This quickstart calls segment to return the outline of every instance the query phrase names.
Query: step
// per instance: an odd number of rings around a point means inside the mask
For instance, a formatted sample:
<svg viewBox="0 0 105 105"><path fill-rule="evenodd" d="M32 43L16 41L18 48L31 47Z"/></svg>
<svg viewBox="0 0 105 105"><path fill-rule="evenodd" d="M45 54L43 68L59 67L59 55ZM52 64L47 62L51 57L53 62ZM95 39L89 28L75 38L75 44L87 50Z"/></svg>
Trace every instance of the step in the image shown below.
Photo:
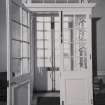
<svg viewBox="0 0 105 105"><path fill-rule="evenodd" d="M37 104L38 105L60 105L60 98L58 97L38 97Z"/></svg>

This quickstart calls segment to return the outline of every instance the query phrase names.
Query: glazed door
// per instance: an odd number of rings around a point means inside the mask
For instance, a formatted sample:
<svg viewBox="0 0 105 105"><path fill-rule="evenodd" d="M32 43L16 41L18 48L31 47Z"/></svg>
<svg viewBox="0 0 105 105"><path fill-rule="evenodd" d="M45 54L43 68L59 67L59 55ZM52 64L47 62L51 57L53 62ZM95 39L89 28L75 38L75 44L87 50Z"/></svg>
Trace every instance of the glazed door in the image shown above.
<svg viewBox="0 0 105 105"><path fill-rule="evenodd" d="M7 60L7 74L9 83L7 97L7 105L30 105L31 93L31 82L32 78L31 69L30 62L31 64L31 55L30 51L31 47L31 42L30 25L30 11L24 6L23 2L25 2L25 0L21 1L22 0L8 0L6 1L7 11L7 55L8 53Z"/></svg>
<svg viewBox="0 0 105 105"><path fill-rule="evenodd" d="M91 62L92 64L91 53L91 36L90 30L91 32L91 26L90 24L91 22L88 14L82 12L76 13L69 12L63 11L65 12L61 12L61 23L62 21L61 30L61 63L61 91L60 89L61 97L61 105L89 105L93 104L92 89L92 69Z"/></svg>

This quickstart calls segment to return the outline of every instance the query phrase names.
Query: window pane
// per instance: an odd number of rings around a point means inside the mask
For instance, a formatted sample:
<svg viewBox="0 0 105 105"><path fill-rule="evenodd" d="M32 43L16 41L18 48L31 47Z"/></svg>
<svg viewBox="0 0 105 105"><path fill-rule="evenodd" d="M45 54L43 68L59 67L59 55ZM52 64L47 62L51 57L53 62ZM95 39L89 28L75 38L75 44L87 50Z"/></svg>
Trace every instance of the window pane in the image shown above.
<svg viewBox="0 0 105 105"><path fill-rule="evenodd" d="M22 14L23 18L22 20L24 25L28 25L28 12L23 9L22 13L24 14Z"/></svg>
<svg viewBox="0 0 105 105"><path fill-rule="evenodd" d="M16 5L12 3L12 19L20 23L20 7L19 7Z"/></svg>
<svg viewBox="0 0 105 105"><path fill-rule="evenodd" d="M55 23L55 31L60 31L60 24L59 23Z"/></svg>
<svg viewBox="0 0 105 105"><path fill-rule="evenodd" d="M51 60L49 59L45 59L45 66L47 67L51 67Z"/></svg>
<svg viewBox="0 0 105 105"><path fill-rule="evenodd" d="M49 58L50 61L51 59L51 50L46 50L45 53L45 57Z"/></svg>
<svg viewBox="0 0 105 105"><path fill-rule="evenodd" d="M51 23L44 23L45 25L44 29L48 31L51 31Z"/></svg>
<svg viewBox="0 0 105 105"><path fill-rule="evenodd" d="M22 45L23 47L22 51L23 49L23 57L29 57L29 45L27 43L23 43Z"/></svg>
<svg viewBox="0 0 105 105"><path fill-rule="evenodd" d="M37 50L37 57L40 58L40 57L43 58L44 54L43 55L43 50Z"/></svg>
<svg viewBox="0 0 105 105"><path fill-rule="evenodd" d="M58 17L54 17L54 21L56 22L60 22L60 18Z"/></svg>
<svg viewBox="0 0 105 105"><path fill-rule="evenodd" d="M23 74L30 72L29 71L29 60L27 59L23 59L22 62L22 68Z"/></svg>
<svg viewBox="0 0 105 105"><path fill-rule="evenodd" d="M21 43L18 41L16 41L12 40L12 57L17 57L15 58L20 57L21 57Z"/></svg>
<svg viewBox="0 0 105 105"><path fill-rule="evenodd" d="M12 22L11 27L12 38L16 39L21 40L21 33L20 30L21 32L20 25L14 22Z"/></svg>
<svg viewBox="0 0 105 105"><path fill-rule="evenodd" d="M43 32L37 31L37 39L43 39Z"/></svg>
<svg viewBox="0 0 105 105"><path fill-rule="evenodd" d="M44 60L42 59L37 59L37 66L40 67L44 67Z"/></svg>
<svg viewBox="0 0 105 105"><path fill-rule="evenodd" d="M55 40L60 42L60 33L55 31Z"/></svg>
<svg viewBox="0 0 105 105"><path fill-rule="evenodd" d="M45 41L45 47L47 50L51 49L51 42L49 41Z"/></svg>
<svg viewBox="0 0 105 105"><path fill-rule="evenodd" d="M12 72L15 74L13 74L15 77L20 75L21 73L21 60L19 59L12 59Z"/></svg>
<svg viewBox="0 0 105 105"><path fill-rule="evenodd" d="M54 0L44 0L46 4L47 3L54 3L56 1Z"/></svg>
<svg viewBox="0 0 105 105"><path fill-rule="evenodd" d="M70 59L67 57L65 57L64 60L64 66L65 70L70 70Z"/></svg>
<svg viewBox="0 0 105 105"><path fill-rule="evenodd" d="M37 17L37 22L43 22L43 19L45 18L41 17ZM39 1L40 0L38 0L38 1Z"/></svg>
<svg viewBox="0 0 105 105"><path fill-rule="evenodd" d="M51 17L44 17L44 21L47 22L51 23Z"/></svg>
<svg viewBox="0 0 105 105"><path fill-rule="evenodd" d="M38 49L43 48L43 41L37 41L37 48L40 48Z"/></svg>
<svg viewBox="0 0 105 105"><path fill-rule="evenodd" d="M51 41L51 32L45 32L45 39L48 39L46 40Z"/></svg>
<svg viewBox="0 0 105 105"><path fill-rule="evenodd" d="M56 67L60 67L60 50L55 50L55 65Z"/></svg>
<svg viewBox="0 0 105 105"><path fill-rule="evenodd" d="M37 30L43 30L43 23L38 22L37 25Z"/></svg>

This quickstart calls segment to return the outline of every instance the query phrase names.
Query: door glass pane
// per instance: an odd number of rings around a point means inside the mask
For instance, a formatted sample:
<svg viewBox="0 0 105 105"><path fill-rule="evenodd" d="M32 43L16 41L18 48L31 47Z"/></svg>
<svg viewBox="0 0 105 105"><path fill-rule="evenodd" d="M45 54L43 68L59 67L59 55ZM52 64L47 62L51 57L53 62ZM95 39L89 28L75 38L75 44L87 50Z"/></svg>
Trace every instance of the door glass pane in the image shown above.
<svg viewBox="0 0 105 105"><path fill-rule="evenodd" d="M21 60L19 59L12 59L12 68L13 76L16 76L14 77L21 75Z"/></svg>
<svg viewBox="0 0 105 105"><path fill-rule="evenodd" d="M20 7L13 3L12 4L12 19L20 23Z"/></svg>
<svg viewBox="0 0 105 105"><path fill-rule="evenodd" d="M21 32L21 28L20 24L16 23L17 22L12 22L11 27L12 38L15 39L21 40L21 34L20 36Z"/></svg>
<svg viewBox="0 0 105 105"><path fill-rule="evenodd" d="M12 0L16 3L21 3L21 0Z"/></svg>
<svg viewBox="0 0 105 105"><path fill-rule="evenodd" d="M64 67L66 67L68 71L69 70L74 70L74 43L75 45L74 40L74 33L73 35L74 29L74 24L73 19L74 19L73 15L68 15L66 16L65 14L64 19L64 26L63 24L64 32ZM66 63L67 61L67 65Z"/></svg>
<svg viewBox="0 0 105 105"><path fill-rule="evenodd" d="M56 0L56 3L67 3L67 0Z"/></svg>
<svg viewBox="0 0 105 105"><path fill-rule="evenodd" d="M26 43L21 44L23 45L22 51L23 49L23 55L21 56L25 57L29 57L29 45Z"/></svg>
<svg viewBox="0 0 105 105"><path fill-rule="evenodd" d="M32 3L42 3L42 0L32 0Z"/></svg>
<svg viewBox="0 0 105 105"><path fill-rule="evenodd" d="M75 19L75 23L76 27L83 29L86 28L86 15L76 15Z"/></svg>
<svg viewBox="0 0 105 105"><path fill-rule="evenodd" d="M23 9L22 12L23 16L22 14L23 18L23 20L22 20L24 25L28 25L28 12Z"/></svg>
<svg viewBox="0 0 105 105"><path fill-rule="evenodd" d="M79 63L76 63L80 69L80 70L85 69L87 69L87 43L88 35L86 29L87 31L86 26L87 26L86 19L86 15L76 15L76 16L75 20L76 18L75 23L76 27L78 27L76 31L76 44L77 42L76 47L76 52L77 60L75 60Z"/></svg>
<svg viewBox="0 0 105 105"><path fill-rule="evenodd" d="M22 28L23 30L23 39L22 37L23 41L25 41L29 42L28 33L28 28L23 26Z"/></svg>
<svg viewBox="0 0 105 105"><path fill-rule="evenodd" d="M30 72L29 71L29 60L27 59L23 59L22 62L22 70L23 74Z"/></svg>
<svg viewBox="0 0 105 105"><path fill-rule="evenodd" d="M30 24L31 20L30 17L31 19L31 15L28 11L27 15L28 13L28 27L30 27L31 23Z"/></svg>
<svg viewBox="0 0 105 105"><path fill-rule="evenodd" d="M20 58L21 56L21 43L18 41L12 40L12 57Z"/></svg>
<svg viewBox="0 0 105 105"><path fill-rule="evenodd" d="M79 3L80 0L68 0L68 3Z"/></svg>

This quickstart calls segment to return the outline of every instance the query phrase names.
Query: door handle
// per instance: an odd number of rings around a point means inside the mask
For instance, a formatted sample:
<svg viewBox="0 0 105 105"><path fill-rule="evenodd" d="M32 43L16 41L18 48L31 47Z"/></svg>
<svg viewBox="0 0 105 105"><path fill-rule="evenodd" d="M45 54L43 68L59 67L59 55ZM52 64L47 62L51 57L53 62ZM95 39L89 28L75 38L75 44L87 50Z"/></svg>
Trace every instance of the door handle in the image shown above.
<svg viewBox="0 0 105 105"><path fill-rule="evenodd" d="M14 82L11 82L10 85L16 85L18 83Z"/></svg>

